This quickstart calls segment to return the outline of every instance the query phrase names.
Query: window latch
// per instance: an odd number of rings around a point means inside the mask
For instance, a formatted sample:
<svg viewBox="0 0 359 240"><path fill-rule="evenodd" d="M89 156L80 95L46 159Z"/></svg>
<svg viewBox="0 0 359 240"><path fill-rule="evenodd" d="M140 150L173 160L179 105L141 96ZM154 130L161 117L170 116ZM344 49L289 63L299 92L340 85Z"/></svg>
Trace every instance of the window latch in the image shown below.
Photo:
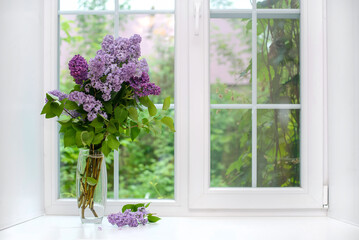
<svg viewBox="0 0 359 240"><path fill-rule="evenodd" d="M195 1L194 5L194 9L195 25L195 36L198 36L199 34L199 20L201 16L200 10L201 8L201 1L197 0L198 1Z"/></svg>

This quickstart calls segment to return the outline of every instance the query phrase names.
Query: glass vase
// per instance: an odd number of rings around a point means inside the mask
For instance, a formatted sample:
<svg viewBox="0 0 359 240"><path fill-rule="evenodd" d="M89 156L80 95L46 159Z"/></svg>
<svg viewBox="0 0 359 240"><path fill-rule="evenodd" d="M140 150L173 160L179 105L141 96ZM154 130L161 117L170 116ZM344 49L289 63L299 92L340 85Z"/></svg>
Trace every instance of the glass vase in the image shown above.
<svg viewBox="0 0 359 240"><path fill-rule="evenodd" d="M107 194L107 176L105 159L103 153L95 150L81 149L78 160L76 175L76 184L77 202L82 223L93 223L100 224L104 216L106 204Z"/></svg>

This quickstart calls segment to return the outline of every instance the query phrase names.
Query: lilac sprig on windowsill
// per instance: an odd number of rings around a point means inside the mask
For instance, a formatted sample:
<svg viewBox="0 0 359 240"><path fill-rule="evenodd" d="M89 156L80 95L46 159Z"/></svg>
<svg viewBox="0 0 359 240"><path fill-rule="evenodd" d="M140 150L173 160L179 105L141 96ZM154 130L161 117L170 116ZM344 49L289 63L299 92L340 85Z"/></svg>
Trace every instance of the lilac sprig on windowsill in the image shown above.
<svg viewBox="0 0 359 240"><path fill-rule="evenodd" d="M108 221L113 225L117 225L118 227L122 227L127 225L131 227L136 227L140 224L145 225L149 222L152 223L159 221L160 219L159 217L155 216L146 209L149 205L150 203L146 204L140 203L138 204L128 204L123 207L121 212L108 215Z"/></svg>

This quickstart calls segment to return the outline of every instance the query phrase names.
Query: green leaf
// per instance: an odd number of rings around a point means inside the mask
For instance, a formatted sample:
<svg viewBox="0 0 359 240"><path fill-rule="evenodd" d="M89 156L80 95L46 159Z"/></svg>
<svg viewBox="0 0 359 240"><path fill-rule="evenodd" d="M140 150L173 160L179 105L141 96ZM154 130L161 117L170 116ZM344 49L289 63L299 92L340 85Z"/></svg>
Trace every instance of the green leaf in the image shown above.
<svg viewBox="0 0 359 240"><path fill-rule="evenodd" d="M104 137L104 134L102 133L98 133L100 134L96 134L94 138L92 143L95 144L100 144Z"/></svg>
<svg viewBox="0 0 359 240"><path fill-rule="evenodd" d="M44 106L41 112L41 116L43 114L51 113L51 105L50 107L51 103L49 100Z"/></svg>
<svg viewBox="0 0 359 240"><path fill-rule="evenodd" d="M120 143L114 135L109 135L108 138L108 146L113 149L118 149L120 145Z"/></svg>
<svg viewBox="0 0 359 240"><path fill-rule="evenodd" d="M172 132L175 132L173 120L172 118L166 116L162 118L161 121L162 123L169 127Z"/></svg>
<svg viewBox="0 0 359 240"><path fill-rule="evenodd" d="M81 138L81 131L76 131L76 135L75 138L77 147L83 147L84 145Z"/></svg>
<svg viewBox="0 0 359 240"><path fill-rule="evenodd" d="M124 205L122 209L122 213L124 213L127 209L131 209L131 211L134 206L134 204L127 204L125 205Z"/></svg>
<svg viewBox="0 0 359 240"><path fill-rule="evenodd" d="M108 131L109 132L113 134L117 133L118 131L114 122L114 118L113 120L112 118L107 127Z"/></svg>
<svg viewBox="0 0 359 240"><path fill-rule="evenodd" d="M45 116L45 118L48 118L46 119L55 117L57 116L53 113L47 113Z"/></svg>
<svg viewBox="0 0 359 240"><path fill-rule="evenodd" d="M97 117L97 118L94 119L90 124L90 126L97 128L95 129L102 128L104 125L103 121L99 120L101 119Z"/></svg>
<svg viewBox="0 0 359 240"><path fill-rule="evenodd" d="M138 113L136 109L137 108L131 107L128 109L129 115L129 117L135 121L137 122L138 120Z"/></svg>
<svg viewBox="0 0 359 240"><path fill-rule="evenodd" d="M65 148L68 147L75 145L76 145L76 131L72 128L70 129L68 129L64 134L64 146Z"/></svg>
<svg viewBox="0 0 359 240"><path fill-rule="evenodd" d="M168 110L170 106L170 97L169 96L165 98L163 104L162 110Z"/></svg>
<svg viewBox="0 0 359 240"><path fill-rule="evenodd" d="M58 97L53 95L49 93L46 93L46 97L49 102L56 101L54 100L59 100L59 98Z"/></svg>
<svg viewBox="0 0 359 240"><path fill-rule="evenodd" d="M115 111L115 119L119 122L121 123L124 122L128 115L128 113L127 109L119 107L116 107L114 113Z"/></svg>
<svg viewBox="0 0 359 240"><path fill-rule="evenodd" d="M149 213L147 217L149 222L154 223L160 220L162 219L156 216L154 216L150 214Z"/></svg>
<svg viewBox="0 0 359 240"><path fill-rule="evenodd" d="M81 139L84 145L91 145L92 141L94 137L94 133L93 132L83 131L81 133Z"/></svg>
<svg viewBox="0 0 359 240"><path fill-rule="evenodd" d="M101 149L102 153L106 156L108 156L110 152L112 152L110 148L108 146L108 141L104 141L102 144L102 148Z"/></svg>
<svg viewBox="0 0 359 240"><path fill-rule="evenodd" d="M73 88L74 91L80 91L81 89L81 85L75 85Z"/></svg>
<svg viewBox="0 0 359 240"><path fill-rule="evenodd" d="M72 126L76 131L81 131L79 132L86 131L86 128L85 127L81 125L82 124L78 122L74 122L73 121Z"/></svg>
<svg viewBox="0 0 359 240"><path fill-rule="evenodd" d="M144 96L146 97L140 97L139 100L142 105L146 107L148 107L149 106L151 101L150 100L148 97L149 96Z"/></svg>
<svg viewBox="0 0 359 240"><path fill-rule="evenodd" d="M51 108L51 112L57 116L59 117L63 111L64 107L61 103L57 101L53 101L54 102L51 102L50 106Z"/></svg>
<svg viewBox="0 0 359 240"><path fill-rule="evenodd" d="M111 101L107 101L109 102L103 102L104 107L106 111L108 114L112 114L113 108L112 103L111 105Z"/></svg>
<svg viewBox="0 0 359 240"><path fill-rule="evenodd" d="M151 103L148 108L148 109L150 116L155 116L157 113L157 109L155 105L151 102Z"/></svg>
<svg viewBox="0 0 359 240"><path fill-rule="evenodd" d="M69 100L67 100L65 104L65 108L68 110L74 110L78 109L78 107L77 103Z"/></svg>
<svg viewBox="0 0 359 240"><path fill-rule="evenodd" d="M138 127L134 127L132 128L131 128L130 132L130 136L132 141L136 139L140 132L140 129Z"/></svg>
<svg viewBox="0 0 359 240"><path fill-rule="evenodd" d="M91 177L86 177L86 180L89 185L94 186L96 185L98 181L95 179Z"/></svg>
<svg viewBox="0 0 359 240"><path fill-rule="evenodd" d="M149 207L149 206L151 203L150 202L146 204L145 207L145 208Z"/></svg>
<svg viewBox="0 0 359 240"><path fill-rule="evenodd" d="M67 126L68 125L62 125L59 131L61 133L65 133L70 127L72 129L71 125Z"/></svg>
<svg viewBox="0 0 359 240"><path fill-rule="evenodd" d="M132 210L134 212L135 212L139 209L137 208L144 207L144 203L140 203L133 205Z"/></svg>
<svg viewBox="0 0 359 240"><path fill-rule="evenodd" d="M149 122L150 121L146 118L143 118L142 121L143 124L147 125Z"/></svg>
<svg viewBox="0 0 359 240"><path fill-rule="evenodd" d="M60 120L57 122L61 124L61 126L63 126L68 127L72 125L72 119L67 119L69 120Z"/></svg>

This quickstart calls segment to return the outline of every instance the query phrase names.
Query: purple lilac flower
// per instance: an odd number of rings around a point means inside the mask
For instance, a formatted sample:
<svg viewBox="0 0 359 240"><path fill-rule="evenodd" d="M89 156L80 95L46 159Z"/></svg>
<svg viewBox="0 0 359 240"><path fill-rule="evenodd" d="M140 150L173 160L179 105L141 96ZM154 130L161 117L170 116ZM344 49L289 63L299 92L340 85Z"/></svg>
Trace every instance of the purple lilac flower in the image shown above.
<svg viewBox="0 0 359 240"><path fill-rule="evenodd" d="M61 101L66 98L68 98L68 95L64 93L63 93L60 91L56 89L54 90L48 92L48 93L57 97L58 97L59 101ZM47 98L45 98L46 103L48 102Z"/></svg>
<svg viewBox="0 0 359 240"><path fill-rule="evenodd" d="M88 121L92 121L97 117L97 113L107 117L107 115L101 111L102 106L103 107L102 103L98 100L96 100L94 96L86 94L87 93L75 91L71 92L69 96L69 100L76 102L80 105L84 105L83 106L84 111L88 112L87 117Z"/></svg>
<svg viewBox="0 0 359 240"><path fill-rule="evenodd" d="M143 206L142 208L137 208L139 209L135 212L131 212L131 211L132 210L128 209L123 213L119 212L120 213L110 214L108 217L108 221L113 225L117 225L118 227L122 227L127 225L131 227L136 227L140 224L144 225L148 223L148 219L144 217L148 214L148 213Z"/></svg>
<svg viewBox="0 0 359 240"><path fill-rule="evenodd" d="M74 77L76 84L82 84L84 80L86 80L88 76L88 65L86 60L80 55L75 55L68 63L71 76Z"/></svg>
<svg viewBox="0 0 359 240"><path fill-rule="evenodd" d="M136 34L129 38L130 39L120 37L116 39L111 35L107 35L104 39L101 45L102 49L97 52L95 57L89 61L89 68L88 77L90 80L90 85L85 87L85 92L89 93L89 86L99 91L102 92L102 97L104 101L109 101L111 98L111 93L120 91L124 82L129 83L135 90L135 94L138 96L146 96L152 94L158 95L160 92L160 88L154 84L149 82L148 73L149 69L146 59L137 60L141 54L140 44L142 40L140 36ZM143 77L144 73L147 77ZM135 78L135 80L130 80ZM141 85L136 85L137 83Z"/></svg>
<svg viewBox="0 0 359 240"><path fill-rule="evenodd" d="M161 91L160 87L157 86L149 81L149 75L145 72L143 72L141 77L140 78L136 77L131 78L130 85L133 89L136 96L137 95L138 97L142 97L150 95L159 95Z"/></svg>

